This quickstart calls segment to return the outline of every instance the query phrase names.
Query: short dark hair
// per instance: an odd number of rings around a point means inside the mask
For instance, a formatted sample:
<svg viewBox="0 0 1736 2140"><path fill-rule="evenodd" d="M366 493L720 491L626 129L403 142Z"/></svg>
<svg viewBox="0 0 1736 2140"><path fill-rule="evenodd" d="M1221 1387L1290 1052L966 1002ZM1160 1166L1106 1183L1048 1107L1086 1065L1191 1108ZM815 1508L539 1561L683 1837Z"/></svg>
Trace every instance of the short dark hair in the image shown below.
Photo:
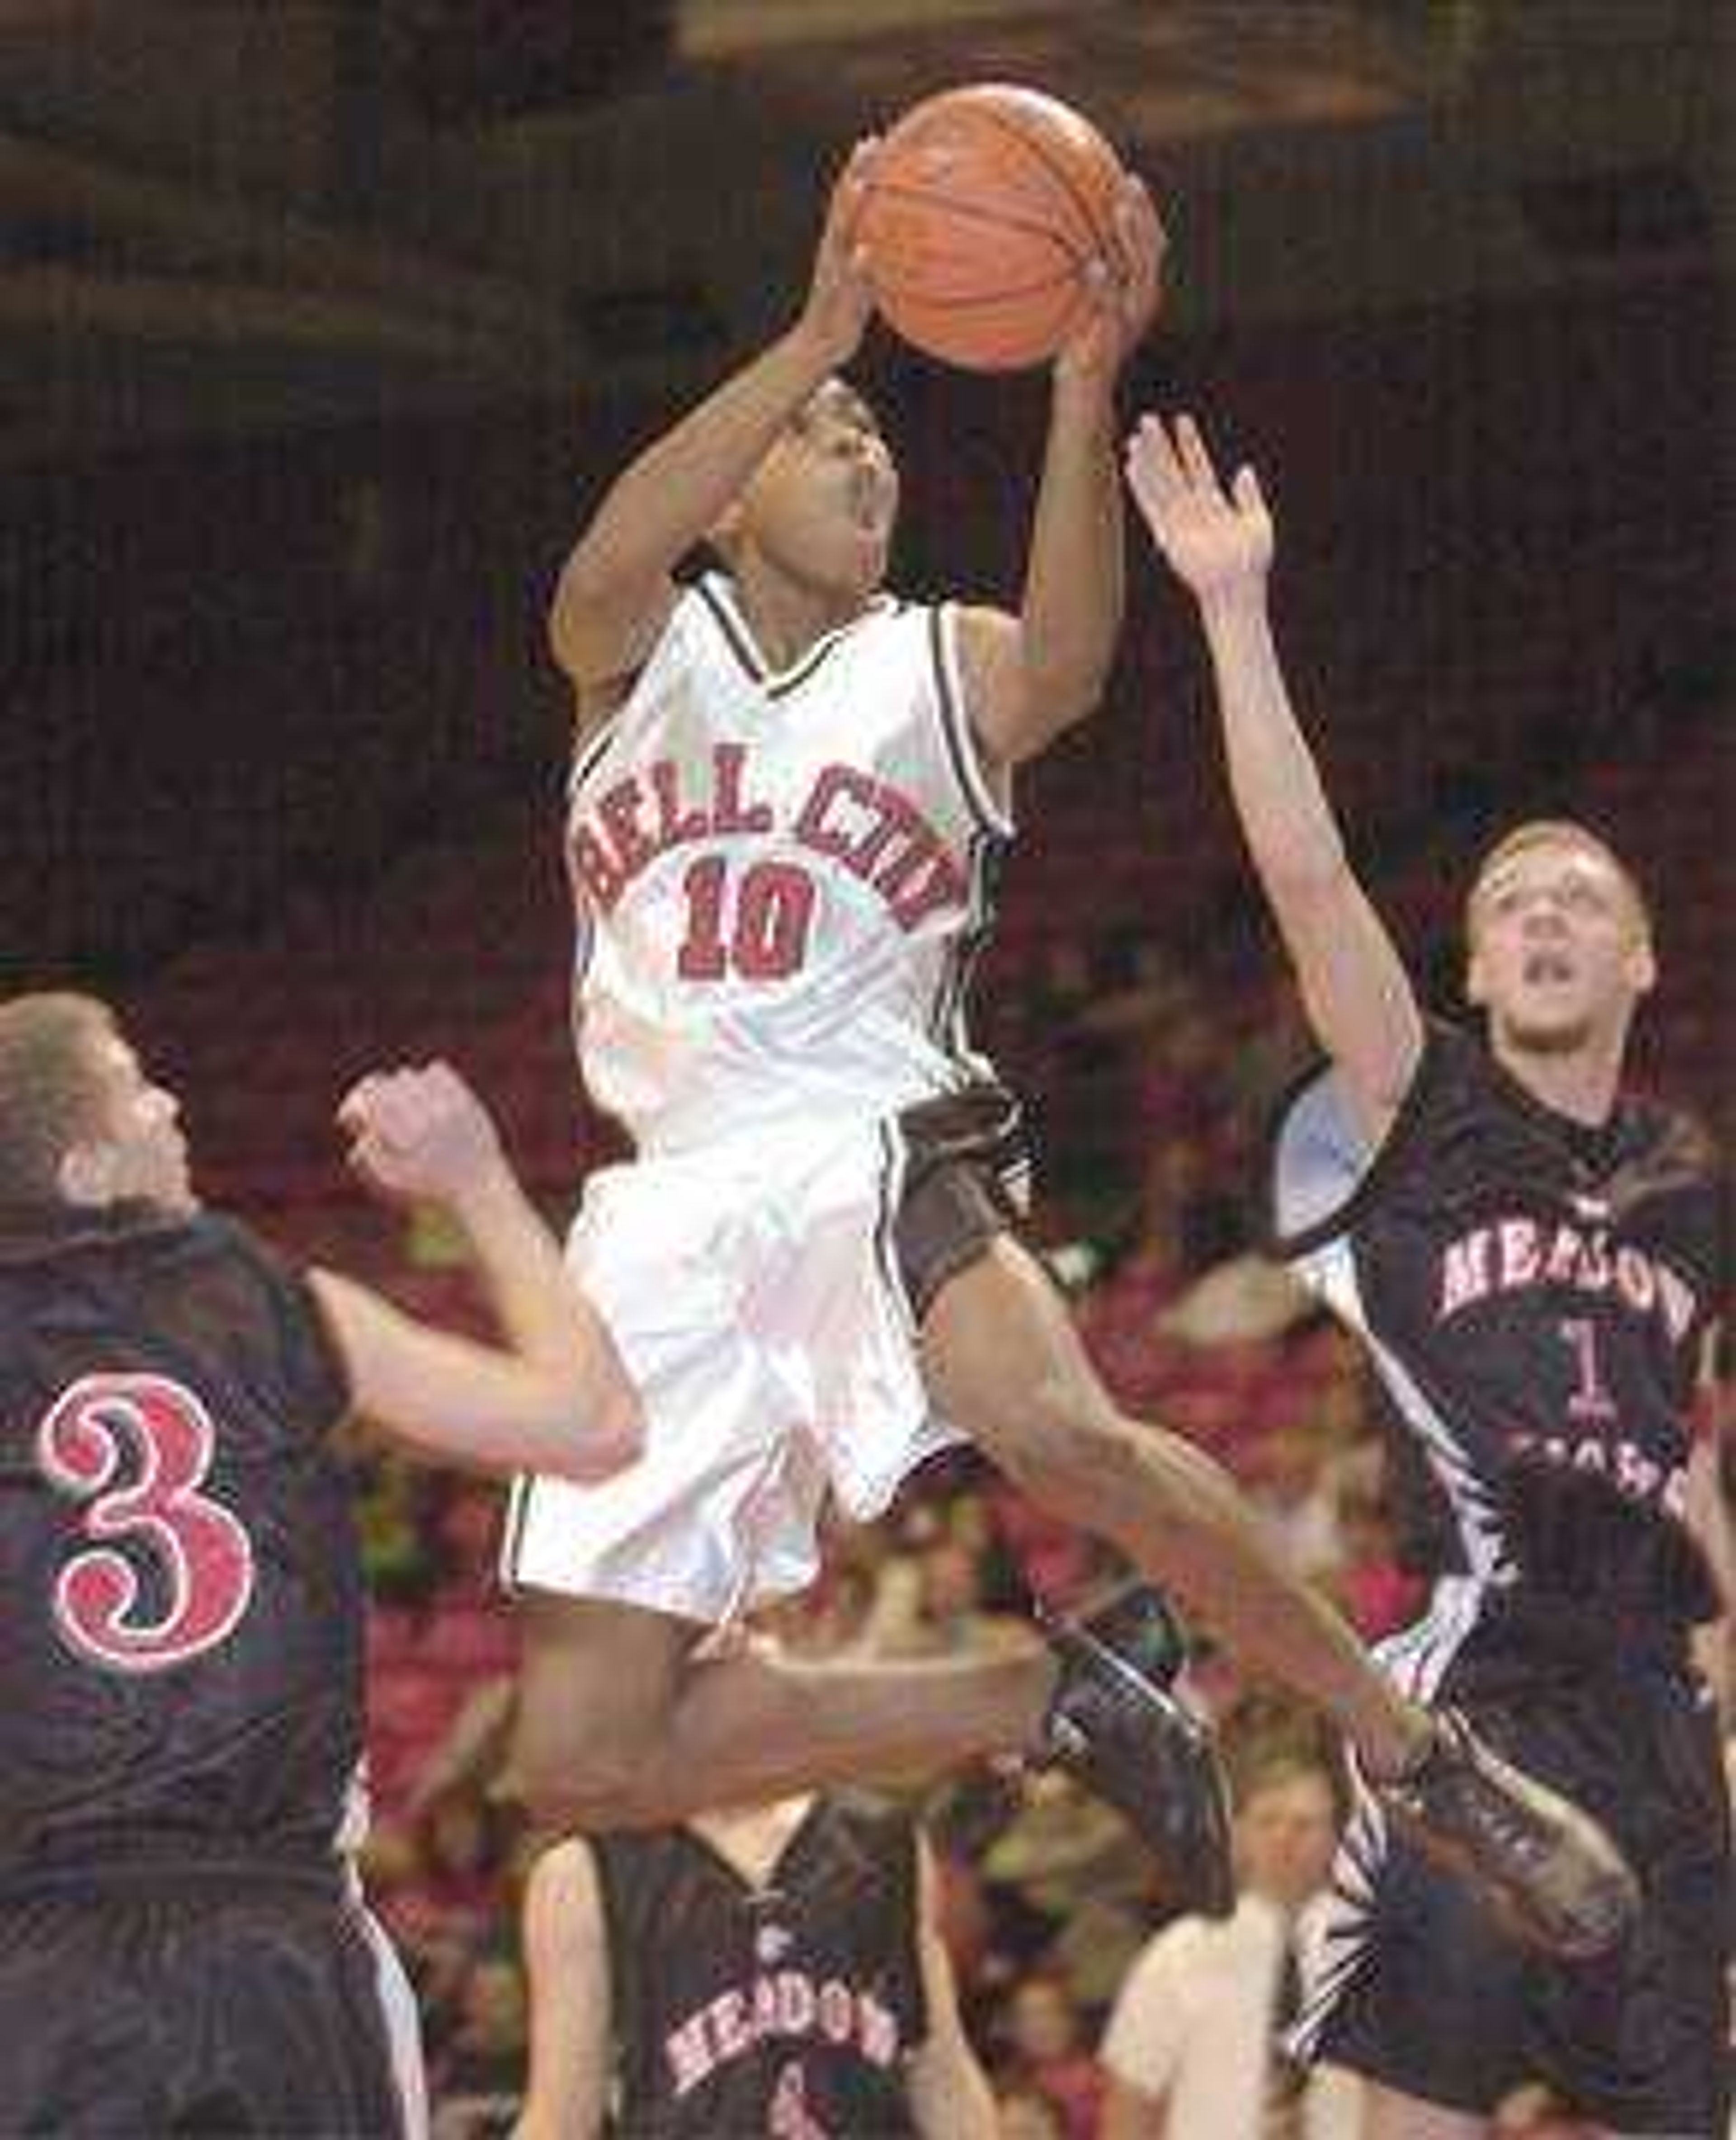
<svg viewBox="0 0 1736 2140"><path fill-rule="evenodd" d="M59 1201L61 1161L92 1126L102 1092L95 1045L116 1031L109 1007L94 998L71 992L37 992L0 1002L0 1206L30 1206Z"/></svg>

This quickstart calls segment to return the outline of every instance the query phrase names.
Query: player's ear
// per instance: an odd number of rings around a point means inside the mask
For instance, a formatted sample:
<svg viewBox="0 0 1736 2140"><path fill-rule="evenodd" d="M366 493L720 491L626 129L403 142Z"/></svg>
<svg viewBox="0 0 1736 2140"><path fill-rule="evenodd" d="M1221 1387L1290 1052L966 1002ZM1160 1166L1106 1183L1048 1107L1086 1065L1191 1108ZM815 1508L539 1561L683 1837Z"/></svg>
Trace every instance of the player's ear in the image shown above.
<svg viewBox="0 0 1736 2140"><path fill-rule="evenodd" d="M1464 987L1466 999L1471 1005L1480 1008L1485 1005L1488 999L1487 978L1479 950L1474 941L1469 949Z"/></svg>
<svg viewBox="0 0 1736 2140"><path fill-rule="evenodd" d="M1628 951L1625 963L1625 975L1634 993L1640 997L1648 994L1655 985L1657 976L1656 958L1650 935L1643 934L1635 937Z"/></svg>

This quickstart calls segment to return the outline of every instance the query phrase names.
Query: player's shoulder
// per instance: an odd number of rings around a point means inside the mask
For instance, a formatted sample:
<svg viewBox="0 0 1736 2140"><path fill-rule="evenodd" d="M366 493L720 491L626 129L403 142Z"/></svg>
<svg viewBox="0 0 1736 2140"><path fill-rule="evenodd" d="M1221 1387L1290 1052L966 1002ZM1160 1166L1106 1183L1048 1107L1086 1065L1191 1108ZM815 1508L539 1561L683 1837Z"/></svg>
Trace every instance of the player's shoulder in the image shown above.
<svg viewBox="0 0 1736 2140"><path fill-rule="evenodd" d="M574 1833L553 1843L537 1857L532 1866L525 1885L525 1910L530 1921L556 1922L595 1907L600 1893L596 1853L589 1838Z"/></svg>
<svg viewBox="0 0 1736 2140"><path fill-rule="evenodd" d="M1485 1052L1464 1028L1431 1017L1425 1023L1423 1049L1395 1116L1380 1136L1371 1136L1337 1068L1329 1059L1317 1058L1292 1082L1278 1102L1268 1141L1271 1156L1269 1239L1281 1260L1300 1256L1353 1228L1396 1184L1428 1179L1442 1143L1499 1107Z"/></svg>
<svg viewBox="0 0 1736 2140"><path fill-rule="evenodd" d="M188 1220L185 1239L189 1249L213 1264L227 1266L245 1274L262 1291L277 1298L300 1298L304 1289L305 1274L300 1264L251 1225L230 1212L202 1209Z"/></svg>

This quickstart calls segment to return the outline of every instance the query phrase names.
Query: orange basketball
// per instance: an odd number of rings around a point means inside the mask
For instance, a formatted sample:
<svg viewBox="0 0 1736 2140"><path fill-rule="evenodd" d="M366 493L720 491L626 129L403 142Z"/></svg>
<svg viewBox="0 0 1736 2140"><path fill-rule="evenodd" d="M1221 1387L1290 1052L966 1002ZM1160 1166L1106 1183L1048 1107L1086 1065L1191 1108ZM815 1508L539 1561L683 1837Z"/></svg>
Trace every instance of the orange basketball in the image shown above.
<svg viewBox="0 0 1736 2140"><path fill-rule="evenodd" d="M888 133L875 160L859 227L882 314L903 337L934 356L968 369L992 371L1034 365L1052 356L1070 334L1086 301L1084 272L1092 258L1111 257L1116 247L1112 209L1123 174L1112 149L1091 124L1060 101L1029 89L986 84L944 92L915 106Z"/></svg>

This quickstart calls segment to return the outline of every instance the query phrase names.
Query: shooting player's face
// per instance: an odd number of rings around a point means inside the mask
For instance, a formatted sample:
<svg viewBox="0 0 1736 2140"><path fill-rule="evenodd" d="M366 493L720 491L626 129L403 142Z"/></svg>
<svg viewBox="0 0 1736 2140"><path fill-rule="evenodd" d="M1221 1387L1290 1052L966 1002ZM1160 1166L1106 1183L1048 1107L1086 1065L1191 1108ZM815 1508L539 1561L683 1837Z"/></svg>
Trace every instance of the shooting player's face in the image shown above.
<svg viewBox="0 0 1736 2140"><path fill-rule="evenodd" d="M1493 1024L1523 1047L1540 1053L1571 1053L1601 1033L1621 1030L1655 976L1646 918L1628 879L1611 858L1596 846L1565 838L1539 840L1496 859L1478 883L1470 909L1471 955L1468 987L1471 1000L1486 1009Z"/></svg>
<svg viewBox="0 0 1736 2140"><path fill-rule="evenodd" d="M898 508L899 477L872 410L841 380L830 380L820 387L773 444L719 531L728 542L750 545L796 581L842 599L863 599L878 587L885 575Z"/></svg>

